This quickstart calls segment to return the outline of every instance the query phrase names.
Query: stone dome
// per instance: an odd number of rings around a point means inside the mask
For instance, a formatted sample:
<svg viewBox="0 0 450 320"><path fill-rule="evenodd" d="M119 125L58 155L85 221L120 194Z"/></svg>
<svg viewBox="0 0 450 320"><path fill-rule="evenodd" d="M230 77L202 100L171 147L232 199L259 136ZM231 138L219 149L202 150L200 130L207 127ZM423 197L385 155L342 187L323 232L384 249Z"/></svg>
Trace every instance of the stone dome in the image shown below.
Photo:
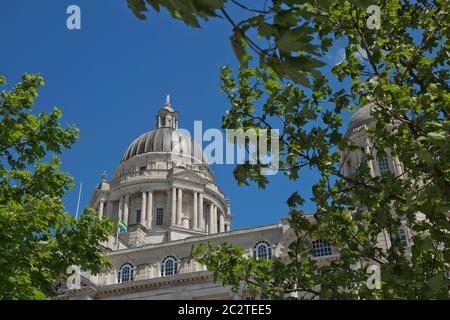
<svg viewBox="0 0 450 320"><path fill-rule="evenodd" d="M371 115L371 111L373 106L372 104L368 104L356 111L352 116L350 120L346 130L347 134L351 133L353 129L357 128L365 124L367 124L373 121L374 117Z"/></svg>
<svg viewBox="0 0 450 320"><path fill-rule="evenodd" d="M160 109L156 116L156 129L150 131L143 134L133 141L126 150L122 157L121 163L135 156L154 152L163 153L170 153L193 159L195 164L207 164L207 159L202 150L201 146L188 134L178 129L178 121L179 117L177 112L172 108L170 101L170 96L167 96L166 103L164 107Z"/></svg>
<svg viewBox="0 0 450 320"><path fill-rule="evenodd" d="M198 143L194 141L191 137L183 133L179 130L168 127L161 127L145 133L140 136L131 143L123 155L122 162L127 160L135 156L142 154L154 152L160 152L175 153L193 157L206 164L207 163L206 158L201 148Z"/></svg>

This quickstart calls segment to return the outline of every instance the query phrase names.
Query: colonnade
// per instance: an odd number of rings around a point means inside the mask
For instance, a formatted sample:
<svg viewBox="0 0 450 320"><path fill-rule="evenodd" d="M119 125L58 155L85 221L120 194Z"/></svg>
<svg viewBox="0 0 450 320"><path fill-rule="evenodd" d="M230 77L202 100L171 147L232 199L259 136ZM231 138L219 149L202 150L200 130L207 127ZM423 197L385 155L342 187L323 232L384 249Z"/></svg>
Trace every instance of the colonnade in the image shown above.
<svg viewBox="0 0 450 320"><path fill-rule="evenodd" d="M167 191L167 199L165 207L171 215L164 215L170 218L170 225L207 232L209 234L228 231L225 222L225 213L221 210L211 201L205 198L203 193L195 190L188 190L181 188L174 187ZM154 198L154 194L157 190L146 190L140 192L141 200L141 213L140 224L144 226L148 229L152 229ZM119 202L118 215L127 225L132 224L129 219L130 213L130 203L131 197L130 192L120 196ZM188 217L183 210L183 192L188 192L192 194L192 209ZM104 211L106 200L100 199L98 206L98 217L100 218L104 215ZM108 203L108 206L112 207L112 203Z"/></svg>

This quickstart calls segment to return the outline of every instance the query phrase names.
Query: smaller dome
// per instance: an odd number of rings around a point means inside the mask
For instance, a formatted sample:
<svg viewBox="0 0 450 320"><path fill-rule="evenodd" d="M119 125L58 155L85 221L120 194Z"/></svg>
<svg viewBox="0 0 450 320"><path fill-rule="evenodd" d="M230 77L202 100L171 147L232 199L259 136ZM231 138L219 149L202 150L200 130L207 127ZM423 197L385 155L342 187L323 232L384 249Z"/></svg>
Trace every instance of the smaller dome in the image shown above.
<svg viewBox="0 0 450 320"><path fill-rule="evenodd" d="M373 104L368 104L356 111L352 116L348 125L346 132L347 134L351 133L352 130L361 126L365 124L367 124L373 121L374 117L371 115L371 111L373 107Z"/></svg>

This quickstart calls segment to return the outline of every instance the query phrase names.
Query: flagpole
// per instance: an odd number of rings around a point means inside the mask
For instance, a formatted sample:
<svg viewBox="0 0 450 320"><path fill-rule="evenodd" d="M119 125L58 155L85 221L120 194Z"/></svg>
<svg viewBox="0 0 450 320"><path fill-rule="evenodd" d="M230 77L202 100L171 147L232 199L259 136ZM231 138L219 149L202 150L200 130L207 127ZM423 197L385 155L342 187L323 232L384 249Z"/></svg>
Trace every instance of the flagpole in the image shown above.
<svg viewBox="0 0 450 320"><path fill-rule="evenodd" d="M116 235L116 250L120 249L119 248L119 242L118 237L119 239L120 228L118 228Z"/></svg>
<svg viewBox="0 0 450 320"><path fill-rule="evenodd" d="M80 187L78 197L76 212L76 221L78 218L79 208L81 196L82 188L82 186L83 184L81 180Z"/></svg>

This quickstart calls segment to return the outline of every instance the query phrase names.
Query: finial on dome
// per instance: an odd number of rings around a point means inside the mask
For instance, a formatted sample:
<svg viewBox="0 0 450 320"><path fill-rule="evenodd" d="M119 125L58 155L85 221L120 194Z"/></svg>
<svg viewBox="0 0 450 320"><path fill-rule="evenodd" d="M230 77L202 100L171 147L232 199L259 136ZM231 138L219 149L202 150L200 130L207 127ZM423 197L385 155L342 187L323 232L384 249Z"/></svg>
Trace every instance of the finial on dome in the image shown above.
<svg viewBox="0 0 450 320"><path fill-rule="evenodd" d="M168 107L172 106L171 105L170 99L170 95L167 95L166 98L165 106Z"/></svg>
<svg viewBox="0 0 450 320"><path fill-rule="evenodd" d="M107 176L106 171L103 171L102 175L101 176L102 182L106 181L107 180Z"/></svg>
<svg viewBox="0 0 450 320"><path fill-rule="evenodd" d="M159 110L159 111L156 117L156 126L158 129L161 128L171 128L176 130L178 127L178 113L172 108L170 99L170 95L167 95L166 98L165 106Z"/></svg>

